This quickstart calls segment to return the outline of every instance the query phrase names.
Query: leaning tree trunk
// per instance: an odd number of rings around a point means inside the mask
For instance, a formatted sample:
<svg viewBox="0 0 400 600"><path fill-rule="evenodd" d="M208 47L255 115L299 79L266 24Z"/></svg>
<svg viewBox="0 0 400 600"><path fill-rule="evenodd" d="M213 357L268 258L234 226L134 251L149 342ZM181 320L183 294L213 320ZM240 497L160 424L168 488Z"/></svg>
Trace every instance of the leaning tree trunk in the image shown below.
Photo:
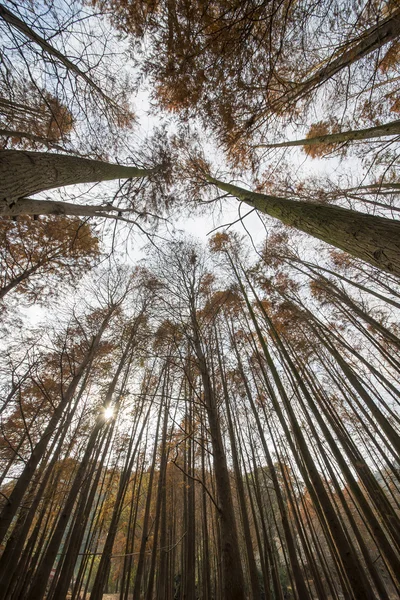
<svg viewBox="0 0 400 600"><path fill-rule="evenodd" d="M294 140L283 142L257 145L258 148L275 148L282 147L305 146L309 146L323 144L329 144L344 143L350 141L356 141L382 137L389 136L400 135L400 120L396 120L388 123L373 127L363 129L343 131L339 133L327 134L298 140Z"/></svg>
<svg viewBox="0 0 400 600"><path fill-rule="evenodd" d="M255 329L258 340L261 347L279 395L275 394L266 372L264 374L272 402L298 467L301 473L320 521L326 539L339 570L346 577L350 594L351 592L355 598L363 598L373 600L374 597L363 576L363 568L353 546L349 540L327 492L324 486L323 480L317 468L308 444L294 410L262 332L255 313L238 272L230 258L231 265L235 274ZM246 279L263 315L266 315L255 291L245 274ZM282 409L284 405L293 434L289 433L289 429Z"/></svg>
<svg viewBox="0 0 400 600"><path fill-rule="evenodd" d="M368 29L359 36L345 44L344 49L339 55L326 61L326 64L319 69L310 77L304 81L297 84L271 104L267 112L276 112L289 104L296 102L312 91L316 89L344 69L347 68L357 61L373 52L387 43L396 39L400 33L400 9L396 9L389 17L380 21Z"/></svg>
<svg viewBox="0 0 400 600"><path fill-rule="evenodd" d="M10 215L15 214L29 214L26 199L24 207L25 212L9 213L13 208L18 211L18 201L36 193L73 184L88 183L117 179L140 178L150 175L155 170L149 169L141 169L134 166L125 166L89 159L67 155L42 152L6 150L0 152L0 214Z"/></svg>
<svg viewBox="0 0 400 600"><path fill-rule="evenodd" d="M400 221L393 220L373 215L366 214L336 206L327 205L315 202L298 201L286 198L252 192L231 184L220 181L208 175L204 175L208 182L262 212L280 220L285 224L294 227L367 262L375 267L396 275L400 275Z"/></svg>

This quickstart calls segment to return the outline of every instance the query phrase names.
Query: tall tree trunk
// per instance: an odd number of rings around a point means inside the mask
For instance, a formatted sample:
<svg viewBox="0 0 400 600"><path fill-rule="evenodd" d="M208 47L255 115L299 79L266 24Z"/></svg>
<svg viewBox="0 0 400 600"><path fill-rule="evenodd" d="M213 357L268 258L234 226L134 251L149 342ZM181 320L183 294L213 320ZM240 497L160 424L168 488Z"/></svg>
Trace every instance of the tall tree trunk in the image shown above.
<svg viewBox="0 0 400 600"><path fill-rule="evenodd" d="M45 465L45 471L38 488L35 493L34 499L29 507L23 507L18 514L18 518L1 557L0 562L0 598L7 595L7 589L10 582L13 578L15 571L20 568L20 563L21 553L39 505L48 483L53 473L53 470L61 454L62 447L66 436L82 395L85 390L88 377L87 375L76 398L73 406L68 413L64 423L59 437L55 437L49 450L49 454L51 458L49 463Z"/></svg>
<svg viewBox="0 0 400 600"><path fill-rule="evenodd" d="M294 227L343 250L365 261L378 268L400 276L400 221L392 220L339 207L310 202L298 201L286 198L255 193L233 185L215 179L209 175L205 175L206 180L217 187L262 212L280 220L285 224Z"/></svg>
<svg viewBox="0 0 400 600"><path fill-rule="evenodd" d="M61 542L69 521L80 489L87 471L90 459L96 446L101 428L104 426L104 419L98 418L88 441L85 453L81 461L72 485L70 489L60 515L58 519L51 538L37 570L26 598L29 600L41 600L46 592L46 588L52 567Z"/></svg>
<svg viewBox="0 0 400 600"><path fill-rule="evenodd" d="M282 425L287 432L288 440L316 509L319 513L321 524L325 531L327 541L330 546L334 556L337 552L338 564L346 575L350 588L355 596L373 600L373 594L362 576L363 569L348 540L332 504L309 448L282 381L268 348L256 317L236 268L231 262L240 286L250 315L257 333L257 337L261 346L269 368L290 422L297 448L293 444L283 415L281 406L271 386L269 386L270 395ZM253 287L251 285L252 292L255 296L261 311L266 315Z"/></svg>
<svg viewBox="0 0 400 600"><path fill-rule="evenodd" d="M141 598L142 581L145 573L145 557L146 549L149 533L149 527L152 492L157 456L157 444L163 407L161 403L158 413L157 423L154 438L154 444L152 462L150 469L148 482L146 502L143 520L142 531L142 535L136 571L133 593L133 598Z"/></svg>
<svg viewBox="0 0 400 600"><path fill-rule="evenodd" d="M0 154L0 214L9 214L11 208L17 209L18 200L28 197L36 193L73 184L96 182L118 179L140 178L148 176L154 171L150 169L141 169L134 166L125 166L89 159L67 155L42 152L3 150Z"/></svg>
<svg viewBox="0 0 400 600"><path fill-rule="evenodd" d="M159 541L158 537L160 524L161 511L163 495L163 490L165 483L167 460L168 460L167 437L168 414L169 406L169 402L165 395L165 390L164 388L163 393L165 405L164 410L163 425L160 445L161 457L159 471L159 477L157 485L157 491L155 511L155 517L153 527L154 531L153 538L153 546L150 565L147 588L145 596L146 600L153 600L153 594L154 584L156 569L156 561L159 549Z"/></svg>
<svg viewBox="0 0 400 600"><path fill-rule="evenodd" d="M357 61L391 41L396 39L400 32L400 10L397 9L390 15L368 29L357 37L345 43L343 51L341 48L332 58L327 60L325 65L316 71L309 78L302 82L296 84L280 97L272 101L270 107L257 116L257 121L274 112L278 112L296 102L312 91L319 87L343 69L347 68Z"/></svg>
<svg viewBox="0 0 400 600"><path fill-rule="evenodd" d="M266 459L277 500L287 548L289 556L290 564L299 598L306 600L310 598L309 594L296 552L296 548L294 538L290 526L287 509L282 495L275 469L259 416L257 412L252 393L248 382L244 372L242 363L236 345L233 346L235 350L240 372L245 389L257 426L258 431ZM230 339L234 344L234 337ZM275 590L277 585L275 581Z"/></svg>
<svg viewBox="0 0 400 600"><path fill-rule="evenodd" d="M21 32L26 37L38 45L44 52L58 60L67 70L74 73L88 83L106 102L115 107L116 105L92 79L67 57L63 54L37 33L26 23L16 15L9 10L3 5L0 4L0 17L11 26Z"/></svg>
<svg viewBox="0 0 400 600"><path fill-rule="evenodd" d="M244 583L234 509L227 461L222 439L220 422L215 395L208 367L199 336L199 326L196 318L194 306L191 306L192 335L203 386L204 403L207 413L213 452L213 459L219 507L219 520L221 531L222 595L223 600L244 600L246 596L244 587Z"/></svg>
<svg viewBox="0 0 400 600"><path fill-rule="evenodd" d="M228 389L221 354L220 345L217 341L217 353L226 411L230 443L236 482L237 490L242 518L243 530L246 548L248 565L248 569L253 600L258 600L261 594L257 568L255 560L250 530L250 526L248 513L246 505L244 487L236 443L230 405ZM266 591L267 600L270 599L269 587ZM216 332L217 340L218 336Z"/></svg>
<svg viewBox="0 0 400 600"><path fill-rule="evenodd" d="M87 489L83 489L80 495L78 505L73 512L74 522L69 535L69 542L65 554L62 561L60 559L60 573L56 585L52 586L53 590L47 597L46 600L63 600L66 598L71 581L81 545L84 538L87 524L96 494L98 493L98 485L107 456L110 451L115 422L115 420L109 429L100 460L96 456L92 463L91 469L86 478L84 485ZM98 453L100 452L102 446L99 446Z"/></svg>
<svg viewBox="0 0 400 600"><path fill-rule="evenodd" d="M267 144L260 144L256 146L259 148L275 148L282 147L305 146L309 146L323 144L332 144L348 142L388 136L400 135L400 119L392 122L386 123L378 126L356 130L350 130L339 133L328 134L319 136L284 142Z"/></svg>

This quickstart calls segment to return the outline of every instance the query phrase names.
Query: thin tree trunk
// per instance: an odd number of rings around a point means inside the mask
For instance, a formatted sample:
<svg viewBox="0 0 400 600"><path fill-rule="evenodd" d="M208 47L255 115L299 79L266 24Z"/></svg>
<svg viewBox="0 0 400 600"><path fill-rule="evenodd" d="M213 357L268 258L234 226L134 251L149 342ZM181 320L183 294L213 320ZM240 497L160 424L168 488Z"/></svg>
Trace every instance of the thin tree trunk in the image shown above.
<svg viewBox="0 0 400 600"><path fill-rule="evenodd" d="M199 326L196 318L194 306L191 306L191 314L193 341L197 358L203 386L204 402L207 413L213 451L213 459L219 507L219 520L221 531L222 593L223 600L245 600L244 584L239 547L229 474L226 456L223 445L220 422L215 395L208 367L199 336Z"/></svg>
<svg viewBox="0 0 400 600"><path fill-rule="evenodd" d="M355 62L381 47L385 44L397 38L400 32L400 11L398 8L388 17L380 21L368 29L355 39L350 41L345 44L345 48L337 57L326 60L326 65L321 68L305 81L296 84L279 98L271 103L268 113L282 110L283 107L299 100L312 91L319 87L343 69L347 68ZM263 111L258 120L264 116L267 111Z"/></svg>
<svg viewBox="0 0 400 600"><path fill-rule="evenodd" d="M221 354L220 345L217 340L217 353L226 411L231 450L236 482L240 508L242 516L243 531L245 540L248 564L248 569L253 600L258 600L260 597L260 587L257 568L255 560L251 537L249 519L245 499L244 486L240 466L238 455L230 406L229 395ZM267 592L267 600L270 599L269 587Z"/></svg>
<svg viewBox="0 0 400 600"><path fill-rule="evenodd" d="M22 139L27 139L34 142L59 150L61 152L68 152L68 151L51 139L39 136L26 131L12 130L0 128L0 136Z"/></svg>
<svg viewBox="0 0 400 600"><path fill-rule="evenodd" d="M0 584L0 598L6 595L8 586L14 575L14 572L20 568L19 560L21 556L22 550L33 521L40 502L53 472L54 467L59 459L64 441L79 403L82 395L85 390L88 377L87 375L76 398L74 404L68 413L59 438L54 438L49 453L51 457L50 461L45 467L45 471L32 503L29 508L25 507L20 510L16 524L8 540L0 560L0 571L1 575Z"/></svg>
<svg viewBox="0 0 400 600"><path fill-rule="evenodd" d="M282 147L305 146L309 146L323 144L331 144L342 143L350 141L355 141L388 136L400 135L400 120L396 120L382 125L358 130L350 130L339 133L328 134L319 136L284 142L267 144L262 144L255 146L258 148L275 148Z"/></svg>
<svg viewBox="0 0 400 600"><path fill-rule="evenodd" d="M352 591L356 597L361 597L373 599L373 595L362 576L362 565L349 544L346 535L336 514L311 454L310 450L276 367L261 331L256 316L247 296L246 292L233 263L231 263L235 272L250 314L257 333L258 338L280 396L285 407L298 448L291 443L291 437L287 436L296 460L304 478L315 507L320 514L321 524L325 529L327 539L333 553L338 552L339 564L346 574ZM280 405L272 389L270 389L271 398L283 427L287 428ZM266 314L252 287L252 292L255 296L262 312Z"/></svg>
<svg viewBox="0 0 400 600"><path fill-rule="evenodd" d="M27 596L27 600L42 600L45 593L48 580L54 561L74 507L76 499L84 478L86 474L90 458L92 455L98 439L100 430L104 425L104 420L99 418L92 431L84 454L60 515L49 543L44 554L41 559L40 563Z"/></svg>
<svg viewBox="0 0 400 600"><path fill-rule="evenodd" d="M151 510L152 489L154 478L157 454L157 443L163 406L161 404L158 413L157 423L154 438L154 444L152 462L150 469L148 482L146 502L143 520L142 531L142 535L136 571L133 593L133 598L141 598L141 593L142 581L144 577L145 567L145 555L149 532L150 508Z"/></svg>
<svg viewBox="0 0 400 600"><path fill-rule="evenodd" d="M165 404L164 411L162 433L160 446L161 455L159 471L159 477L157 485L157 490L155 512L155 517L153 527L154 531L153 538L153 546L150 565L147 587L145 598L148 600L152 600L156 568L156 563L159 547L159 541L158 536L159 532L163 490L165 484L166 470L168 457L167 440L167 432L168 418L169 402L165 395L165 388L163 394ZM166 374L166 379L168 378L168 374Z"/></svg>
<svg viewBox="0 0 400 600"><path fill-rule="evenodd" d="M0 5L0 17L11 26L17 29L27 38L35 43L45 52L49 55L55 58L68 70L73 72L87 83L108 103L115 108L117 106L92 79L75 64L63 54L37 33L16 15L9 10L4 5Z"/></svg>

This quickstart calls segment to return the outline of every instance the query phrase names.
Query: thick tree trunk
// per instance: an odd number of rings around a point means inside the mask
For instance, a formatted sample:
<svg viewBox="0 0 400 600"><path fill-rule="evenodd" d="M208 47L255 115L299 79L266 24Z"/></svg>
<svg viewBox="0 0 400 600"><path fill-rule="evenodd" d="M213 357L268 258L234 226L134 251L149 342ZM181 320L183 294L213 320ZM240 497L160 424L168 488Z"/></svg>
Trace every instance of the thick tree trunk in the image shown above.
<svg viewBox="0 0 400 600"><path fill-rule="evenodd" d="M21 199L42 191L74 184L97 182L116 179L140 178L150 175L153 171L149 169L141 169L134 166L123 166L100 161L67 155L42 152L3 150L0 154L0 214L11 214L6 211L11 208Z"/></svg>
<svg viewBox="0 0 400 600"><path fill-rule="evenodd" d="M393 274L400 275L400 221L392 220L339 207L317 203L301 201L251 192L237 186L222 182L206 174L207 181L233 196L255 208L259 211L278 219L287 225L292 226L367 262L373 266Z"/></svg>
<svg viewBox="0 0 400 600"><path fill-rule="evenodd" d="M400 120L396 120L385 124L369 128L357 130L350 130L338 133L329 134L303 139L284 142L258 145L257 147L262 148L293 147L294 146L308 146L322 144L331 144L342 143L350 141L355 141L388 136L400 135Z"/></svg>

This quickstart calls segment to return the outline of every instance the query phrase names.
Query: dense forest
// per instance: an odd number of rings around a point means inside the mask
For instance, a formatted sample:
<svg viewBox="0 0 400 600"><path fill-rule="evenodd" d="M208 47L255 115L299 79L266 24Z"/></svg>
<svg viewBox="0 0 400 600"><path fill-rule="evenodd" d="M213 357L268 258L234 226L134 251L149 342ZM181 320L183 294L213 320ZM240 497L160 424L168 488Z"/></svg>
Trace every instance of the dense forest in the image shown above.
<svg viewBox="0 0 400 600"><path fill-rule="evenodd" d="M395 600L400 598L400 225L399 216L400 82L400 6L397 0L25 0L4 0L0 9L0 366L0 600Z"/></svg>

